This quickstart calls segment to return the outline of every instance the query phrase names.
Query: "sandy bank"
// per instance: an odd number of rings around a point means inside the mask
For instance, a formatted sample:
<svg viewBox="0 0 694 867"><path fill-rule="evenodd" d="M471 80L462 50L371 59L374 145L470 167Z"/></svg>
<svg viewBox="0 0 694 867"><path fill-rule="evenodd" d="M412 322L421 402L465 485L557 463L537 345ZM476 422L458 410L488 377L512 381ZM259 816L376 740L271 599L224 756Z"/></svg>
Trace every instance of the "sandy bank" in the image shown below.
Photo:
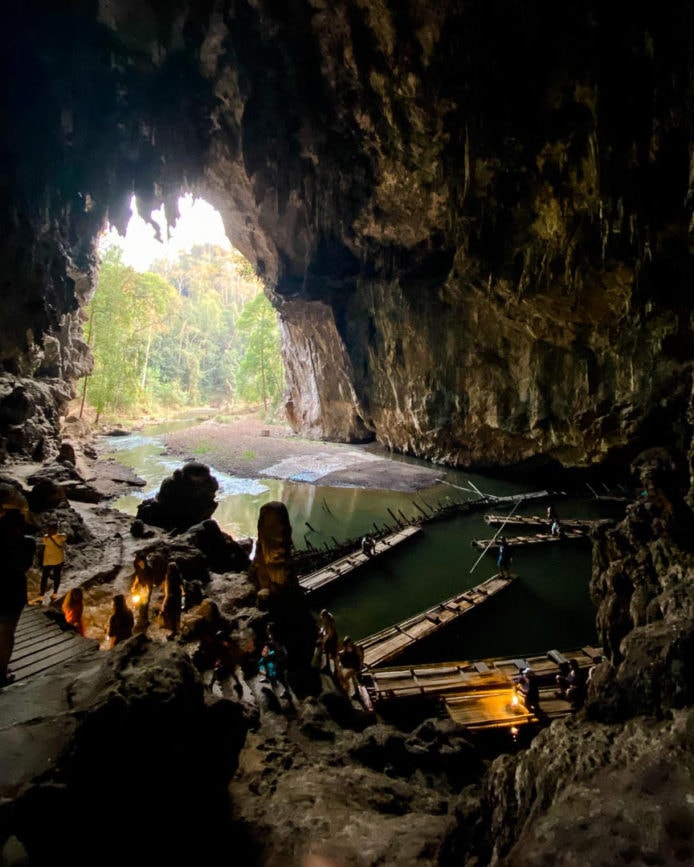
<svg viewBox="0 0 694 867"><path fill-rule="evenodd" d="M248 478L270 477L326 486L367 488L411 492L433 486L440 475L440 471L393 460L377 447L312 441L294 435L288 427L267 424L254 420L243 420L229 423L207 421L162 437L170 452L184 459L193 459L212 466L230 475Z"/></svg>

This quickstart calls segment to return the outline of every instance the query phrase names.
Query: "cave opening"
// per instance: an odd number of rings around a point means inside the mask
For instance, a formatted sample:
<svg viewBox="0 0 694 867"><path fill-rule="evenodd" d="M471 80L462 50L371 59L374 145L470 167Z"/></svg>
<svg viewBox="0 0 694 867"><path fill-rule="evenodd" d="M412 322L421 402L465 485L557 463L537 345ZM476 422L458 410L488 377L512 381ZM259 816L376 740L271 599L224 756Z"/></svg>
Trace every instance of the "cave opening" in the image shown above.
<svg viewBox="0 0 694 867"><path fill-rule="evenodd" d="M99 271L93 294L84 309L84 334L94 358L93 372L84 378L79 398L81 418L86 414L97 423L123 417L135 421L210 408L220 415L242 411L256 413L265 420L283 419L284 374L278 317L250 263L229 241L220 213L208 202L189 193L178 197L176 218L170 218L164 205L143 216L135 195L130 202L131 215L123 234L111 224L98 237Z"/></svg>

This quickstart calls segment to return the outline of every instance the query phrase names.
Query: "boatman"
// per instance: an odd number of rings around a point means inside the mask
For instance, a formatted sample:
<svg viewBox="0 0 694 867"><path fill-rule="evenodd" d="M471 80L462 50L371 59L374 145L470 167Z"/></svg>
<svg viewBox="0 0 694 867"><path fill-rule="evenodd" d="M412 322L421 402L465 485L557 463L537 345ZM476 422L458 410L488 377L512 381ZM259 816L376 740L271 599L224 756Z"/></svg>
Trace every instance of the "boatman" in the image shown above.
<svg viewBox="0 0 694 867"><path fill-rule="evenodd" d="M375 552L375 543L373 539L370 535L365 535L362 540L361 544L362 552L368 557L372 557Z"/></svg>
<svg viewBox="0 0 694 867"><path fill-rule="evenodd" d="M505 536L502 536L499 541L498 557L497 564L500 576L506 578L510 577L510 570L512 558L511 555L511 548Z"/></svg>

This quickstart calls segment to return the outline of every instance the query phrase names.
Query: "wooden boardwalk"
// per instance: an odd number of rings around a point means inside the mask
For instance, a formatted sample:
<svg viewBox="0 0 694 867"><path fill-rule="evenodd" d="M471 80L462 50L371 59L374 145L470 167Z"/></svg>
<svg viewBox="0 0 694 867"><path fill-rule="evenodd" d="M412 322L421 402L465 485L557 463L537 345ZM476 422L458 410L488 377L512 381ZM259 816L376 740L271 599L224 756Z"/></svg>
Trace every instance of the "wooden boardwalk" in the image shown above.
<svg viewBox="0 0 694 867"><path fill-rule="evenodd" d="M23 611L18 625L13 652L9 667L17 683L74 659L98 652L98 643L93 640L82 637L73 630L62 626L59 620L52 617L50 613L41 608L26 606Z"/></svg>
<svg viewBox="0 0 694 867"><path fill-rule="evenodd" d="M555 697L555 680L561 661L576 658L581 668L587 669L602 652L600 648L587 646L578 650L560 652L553 649L546 654L513 659L501 659L472 662L453 662L374 669L365 673L363 680L372 702L377 707L400 700L432 703L442 700L446 711L453 720L472 730L515 726L532 723L546 722L573 712L567 700ZM513 678L519 675L524 668L531 668L535 674L540 690L541 719L531 713L517 700Z"/></svg>
<svg viewBox="0 0 694 867"><path fill-rule="evenodd" d="M540 526L547 527L552 523L546 517L540 516L520 516L514 515L510 517L501 515L491 514L487 514L483 516L486 523L493 526L506 525ZM569 529L576 529L588 531L599 526L614 524L614 521L607 519L570 519L558 521L563 531Z"/></svg>
<svg viewBox="0 0 694 867"><path fill-rule="evenodd" d="M588 538L590 531L581 529L562 530L561 535L553 535L548 532L544 533L536 533L531 535L515 536L505 536L507 543L513 548L518 547L522 547L535 544L556 543L563 541ZM476 539L472 540L471 545L477 549L486 550L494 550L498 548L500 544L500 537L489 539Z"/></svg>
<svg viewBox="0 0 694 867"><path fill-rule="evenodd" d="M329 585L382 555L421 532L421 528L418 524L405 527L389 535L375 541L374 554L369 557L359 550L342 557L323 567L305 576L299 578L299 584L306 592L310 593Z"/></svg>
<svg viewBox="0 0 694 867"><path fill-rule="evenodd" d="M493 596L510 585L516 576L505 578L495 574L484 582L434 606L402 622L386 628L358 642L364 652L364 669L370 669L395 658L421 640L427 638L458 619L464 614L477 608Z"/></svg>

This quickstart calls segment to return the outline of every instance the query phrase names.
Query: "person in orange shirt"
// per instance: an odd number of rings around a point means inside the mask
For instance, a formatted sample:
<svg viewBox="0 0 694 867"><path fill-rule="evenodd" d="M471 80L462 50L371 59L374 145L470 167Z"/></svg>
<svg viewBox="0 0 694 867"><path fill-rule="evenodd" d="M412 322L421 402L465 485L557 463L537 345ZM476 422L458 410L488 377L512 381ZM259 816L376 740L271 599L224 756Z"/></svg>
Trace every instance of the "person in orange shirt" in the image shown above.
<svg viewBox="0 0 694 867"><path fill-rule="evenodd" d="M83 619L84 604L83 595L83 590L79 587L69 590L64 599L62 605L62 609L66 622L79 634L83 636L85 633Z"/></svg>
<svg viewBox="0 0 694 867"><path fill-rule="evenodd" d="M41 602L47 589L49 578L53 581L53 591L51 595L51 602L57 598L65 557L66 535L60 531L59 523L51 523L47 532L42 538L43 546L42 570L39 596L36 601Z"/></svg>

